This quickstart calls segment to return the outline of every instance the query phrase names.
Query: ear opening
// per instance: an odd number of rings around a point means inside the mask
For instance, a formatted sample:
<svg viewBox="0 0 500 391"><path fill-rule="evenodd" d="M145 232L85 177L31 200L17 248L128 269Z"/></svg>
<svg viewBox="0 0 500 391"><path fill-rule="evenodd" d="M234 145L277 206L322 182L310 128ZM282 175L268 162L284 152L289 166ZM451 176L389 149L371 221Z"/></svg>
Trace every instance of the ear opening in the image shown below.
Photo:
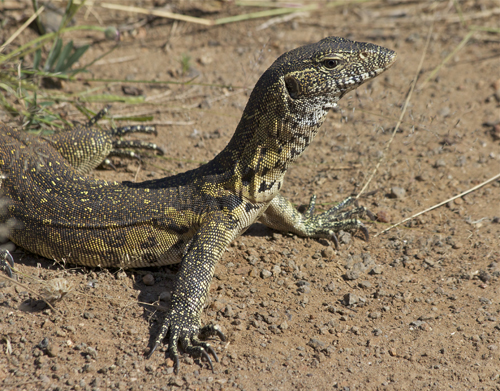
<svg viewBox="0 0 500 391"><path fill-rule="evenodd" d="M286 76L284 79L285 85L288 92L291 98L296 99L297 99L300 94L300 86L296 79L294 77L290 76Z"/></svg>

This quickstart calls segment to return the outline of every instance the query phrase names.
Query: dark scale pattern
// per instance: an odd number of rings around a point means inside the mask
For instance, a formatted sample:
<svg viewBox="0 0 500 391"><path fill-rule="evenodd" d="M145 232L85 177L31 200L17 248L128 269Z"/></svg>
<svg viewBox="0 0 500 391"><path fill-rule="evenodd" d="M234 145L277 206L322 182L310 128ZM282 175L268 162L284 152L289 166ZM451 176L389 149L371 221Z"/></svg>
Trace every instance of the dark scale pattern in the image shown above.
<svg viewBox="0 0 500 391"><path fill-rule="evenodd" d="M140 183L118 183L93 180L82 175L101 162L113 148L111 133L93 127L100 114L87 125L61 134L48 141L0 125L0 186L12 201L7 217L16 219L23 223L23 228L13 230L9 238L18 245L43 256L82 265L130 268L182 262L174 290L171 309L152 350L151 355L168 334L168 351L178 369L178 343L189 354L205 357L212 364L209 353L218 359L210 345L200 340L200 336L215 335L224 338L220 330L212 326L200 328L200 317L216 264L231 241L258 219L272 228L308 237L329 237L336 242L335 232L341 229L362 229L367 238L368 231L357 218L368 212L362 207L347 209L356 203L350 198L326 212L314 216L314 197L308 211L302 214L279 194L289 164L298 158L316 135L328 112L344 94L386 70L394 63L396 55L393 51L371 44L331 37L314 44L307 45L284 54L263 74L254 89L233 137L225 149L206 165L179 175ZM10 261L8 253L3 252L4 266ZM114 132L118 135L130 131L123 128Z"/></svg>

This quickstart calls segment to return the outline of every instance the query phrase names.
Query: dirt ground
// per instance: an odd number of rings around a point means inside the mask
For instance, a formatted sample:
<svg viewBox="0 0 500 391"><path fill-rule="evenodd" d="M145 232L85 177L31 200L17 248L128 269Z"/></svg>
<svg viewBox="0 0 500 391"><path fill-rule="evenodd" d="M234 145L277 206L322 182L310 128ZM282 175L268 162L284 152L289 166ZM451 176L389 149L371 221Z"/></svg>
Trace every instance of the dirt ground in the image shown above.
<svg viewBox="0 0 500 391"><path fill-rule="evenodd" d="M361 190L381 157L385 156L361 203L379 216L380 222L366 221L371 237L367 243L360 233L341 233L338 251L326 240L312 240L274 232L258 223L230 246L218 265L202 320L220 325L229 339L211 341L220 359L211 373L206 362L184 356L177 376L163 347L146 361L168 305L176 267L129 271L92 269L62 265L18 250L14 252L20 285L0 279L0 389L5 390L345 390L500 390L500 184L498 180L377 236L390 225L475 186L500 173L500 34L478 31L426 84L424 80L454 51L468 32L467 26L498 27L498 2L486 1L460 1L463 24L453 2L375 2L258 19L211 27L96 8L78 15L76 24L116 25L123 32L119 47L90 68L88 77L130 80L130 84L97 82L64 84L66 91L106 86L104 93L124 95L123 86L141 89L147 100L138 105L113 104L112 115L153 115L159 136L137 136L165 147L166 157L146 156L142 162L112 158L118 170L104 169L94 171L95 178L139 181L166 176L197 167L221 150L232 135L253 86L264 70L284 51L333 35L372 42L398 51L398 62L385 74L341 99L340 110L330 113L316 140L287 174L282 194L298 205L307 204L311 195L316 194L320 211ZM262 9L221 2L181 2L170 8L160 0L156 4L174 12L214 19ZM39 293L56 276L74 289L51 309L40 298ZM76 35L75 44L93 43L85 58L93 59L113 47L113 42L97 40L94 33ZM398 119L425 50L424 64L400 128L388 150L384 152ZM8 22L0 36L4 41L21 23L18 16L25 10L5 10ZM61 103L60 112L73 121L85 121L82 115L70 105ZM195 77L192 85L137 83L133 80L184 81ZM27 30L14 42L17 46L36 36ZM425 47L432 18L436 18L427 51ZM98 102L86 105L96 110L104 105ZM150 7L153 3L136 1L136 5Z"/></svg>

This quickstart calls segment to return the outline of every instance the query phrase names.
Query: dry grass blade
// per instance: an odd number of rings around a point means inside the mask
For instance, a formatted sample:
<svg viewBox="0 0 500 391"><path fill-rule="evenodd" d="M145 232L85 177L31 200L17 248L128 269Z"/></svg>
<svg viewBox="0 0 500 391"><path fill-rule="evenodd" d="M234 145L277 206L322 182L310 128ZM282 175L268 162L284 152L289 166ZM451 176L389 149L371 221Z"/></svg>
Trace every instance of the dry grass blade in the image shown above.
<svg viewBox="0 0 500 391"><path fill-rule="evenodd" d="M9 281L21 287L27 291L31 293L37 297L39 297L47 303L52 310L56 311L56 310L51 304L51 303L46 300L45 299L45 298L38 293L34 291L34 290L23 284L14 279L0 273L0 277Z"/></svg>
<svg viewBox="0 0 500 391"><path fill-rule="evenodd" d="M270 19L256 28L256 31L260 31L268 28L277 24L285 23L290 21L294 19L294 18L307 16L310 14L306 12L296 12L283 16L281 16Z"/></svg>
<svg viewBox="0 0 500 391"><path fill-rule="evenodd" d="M10 37L9 38L1 47L0 45L0 53L11 43L17 38L17 36L21 34L33 21L35 19L45 10L44 6L43 6L38 9L36 13L35 13Z"/></svg>
<svg viewBox="0 0 500 391"><path fill-rule="evenodd" d="M355 198L358 198L365 192L386 156L390 146L401 124L403 119L406 112L407 107L411 98L419 75L422 68L425 57L429 44L431 36L433 29L433 24L432 24L429 31L424 49L412 83L404 105L399 119L396 125L389 141L384 149L383 153L378 162L370 177L362 189Z"/></svg>
<svg viewBox="0 0 500 391"><path fill-rule="evenodd" d="M67 294L74 290L74 284L70 281L65 278L54 278L44 282L41 294L45 301L49 302L53 302L62 300Z"/></svg>
<svg viewBox="0 0 500 391"><path fill-rule="evenodd" d="M430 211L437 208L442 206L454 200L470 193L500 178L500 173L472 188L461 193L437 204L431 207L409 217L397 223L374 235L376 237L383 233L387 232L393 228L402 224L412 219Z"/></svg>
<svg viewBox="0 0 500 391"><path fill-rule="evenodd" d="M461 50L470 39L474 33L475 31L473 30L468 33L451 53L438 65L422 83L419 88L419 90L421 90L425 87L429 80L430 80L435 77L435 76L444 65L454 56L455 56L458 51Z"/></svg>
<svg viewBox="0 0 500 391"><path fill-rule="evenodd" d="M116 4L108 3L101 3L97 5L103 8L148 15L152 15L165 18L170 19L210 26L220 25L253 19L309 11L318 11L325 8L333 8L339 6L364 3L372 0L353 0L349 1L343 0L341 1L336 1L325 3L313 3L282 6L278 3L274 4L270 3L248 2L242 2L235 4L242 6L248 5L249 6L273 7L274 9L242 14L216 19L215 20L195 17L166 11L158 9L150 9L139 7ZM74 4L81 4L82 0L74 0ZM280 6L280 9L275 7Z"/></svg>
<svg viewBox="0 0 500 391"><path fill-rule="evenodd" d="M126 6L117 4L105 3L101 3L100 6L104 8L123 11L131 12L162 17L170 19L178 20L210 26L215 24L214 21L206 19L188 16L180 14L172 13L167 11L159 10L149 10L144 8L131 6Z"/></svg>

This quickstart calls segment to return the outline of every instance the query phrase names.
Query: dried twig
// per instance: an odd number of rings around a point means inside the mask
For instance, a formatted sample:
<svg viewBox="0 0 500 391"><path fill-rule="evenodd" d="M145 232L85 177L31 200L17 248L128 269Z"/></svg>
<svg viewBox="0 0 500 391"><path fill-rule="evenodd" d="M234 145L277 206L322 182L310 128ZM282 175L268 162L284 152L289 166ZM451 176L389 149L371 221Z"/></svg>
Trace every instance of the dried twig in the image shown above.
<svg viewBox="0 0 500 391"><path fill-rule="evenodd" d="M457 195L439 203L431 207L409 217L385 229L374 235L376 237L383 233L384 233L395 227L400 225L403 223L439 207L445 204L463 196L472 192L500 178L500 173L472 188L465 191Z"/></svg>
<svg viewBox="0 0 500 391"><path fill-rule="evenodd" d="M475 31L471 30L462 40L452 52L436 67L422 83L419 87L418 91L419 90L421 90L425 87L429 80L431 80L448 61L460 50L461 50L470 39L471 38Z"/></svg>
<svg viewBox="0 0 500 391"><path fill-rule="evenodd" d="M27 286L21 283L14 279L0 273L0 277L5 279L25 289L29 292L36 296L36 297L40 297L47 305L51 307L51 309L57 312L55 308L41 295L37 292L36 292Z"/></svg>
<svg viewBox="0 0 500 391"><path fill-rule="evenodd" d="M104 8L109 9L124 11L142 14L157 16L175 20L179 20L183 21L210 26L215 24L214 21L207 19L188 16L174 13L162 10L156 9L151 10L139 7L130 6L126 6L118 4L105 3L101 3L100 6Z"/></svg>
<svg viewBox="0 0 500 391"><path fill-rule="evenodd" d="M417 79L422 67L430 40L433 29L433 23L430 28L425 46L422 54L421 59L416 71L415 77L411 85L409 92L399 119L395 127L391 137L389 141L384 149L383 153L378 162L370 177L362 189L355 198L359 198L363 192L367 189L369 184L372 180L386 156L390 146L401 124L416 84Z"/></svg>
<svg viewBox="0 0 500 391"><path fill-rule="evenodd" d="M0 53L13 41L17 38L17 36L23 32L30 24L33 20L37 18L44 10L44 5L37 10L37 12L32 15L15 33L11 35L7 41L1 46L0 47Z"/></svg>

